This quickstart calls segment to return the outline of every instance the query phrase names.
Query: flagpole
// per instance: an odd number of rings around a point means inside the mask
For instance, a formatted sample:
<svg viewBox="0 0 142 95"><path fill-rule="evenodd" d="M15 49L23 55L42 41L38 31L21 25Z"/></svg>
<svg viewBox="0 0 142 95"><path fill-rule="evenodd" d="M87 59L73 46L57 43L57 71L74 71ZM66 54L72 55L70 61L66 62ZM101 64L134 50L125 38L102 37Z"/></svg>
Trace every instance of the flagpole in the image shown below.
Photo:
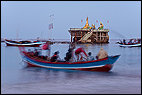
<svg viewBox="0 0 142 95"><path fill-rule="evenodd" d="M83 20L81 20L82 27L83 29Z"/></svg>
<svg viewBox="0 0 142 95"><path fill-rule="evenodd" d="M51 15L49 16L49 20L50 24L49 22L49 29L48 27L50 34L49 39L51 42L52 36L52 34L50 28L51 19Z"/></svg>
<svg viewBox="0 0 142 95"><path fill-rule="evenodd" d="M98 20L96 20L96 23L98 23ZM97 28L96 27L96 29L97 29Z"/></svg>
<svg viewBox="0 0 142 95"><path fill-rule="evenodd" d="M48 52L48 56L50 57L51 48L50 44L52 43L50 43L52 40L52 34L53 30L52 32L53 26L53 18L54 14L53 14L48 17L50 17L49 21L50 19L49 23L50 21L49 28L48 27L49 31L50 33L51 31L50 38L49 37L50 41L48 43L49 47Z"/></svg>
<svg viewBox="0 0 142 95"><path fill-rule="evenodd" d="M50 17L50 21L48 22L50 22L49 27L49 31L52 32L54 32L52 31L53 27L53 21L54 17L53 19L54 14L53 14L48 17ZM50 35L50 40L52 41L53 40L52 37L52 33Z"/></svg>
<svg viewBox="0 0 142 95"><path fill-rule="evenodd" d="M109 30L109 21L107 19L108 28Z"/></svg>

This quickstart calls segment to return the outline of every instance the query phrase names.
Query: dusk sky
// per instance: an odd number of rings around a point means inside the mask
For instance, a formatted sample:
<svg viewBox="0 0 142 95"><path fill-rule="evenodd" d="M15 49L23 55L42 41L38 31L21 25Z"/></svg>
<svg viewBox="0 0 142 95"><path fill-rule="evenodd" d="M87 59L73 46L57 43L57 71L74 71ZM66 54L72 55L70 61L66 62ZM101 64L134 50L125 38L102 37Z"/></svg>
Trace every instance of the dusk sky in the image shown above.
<svg viewBox="0 0 142 95"><path fill-rule="evenodd" d="M96 28L98 28L101 20L102 24L103 23L105 30L106 28L110 29L109 34L110 39L133 38L141 38L141 1L1 1L1 38L14 39L18 37L18 38L23 39L37 39L35 38L39 37L42 39L50 39L48 38L55 39L70 39L70 35L68 31L71 28L80 28L84 27L86 22L86 18L88 17L88 21L90 26L95 23ZM53 29L49 30L49 24L50 24L53 23ZM98 20L98 23L95 21ZM82 24L81 20L83 20ZM109 23L106 22L109 21ZM52 15L51 17L49 16Z"/></svg>

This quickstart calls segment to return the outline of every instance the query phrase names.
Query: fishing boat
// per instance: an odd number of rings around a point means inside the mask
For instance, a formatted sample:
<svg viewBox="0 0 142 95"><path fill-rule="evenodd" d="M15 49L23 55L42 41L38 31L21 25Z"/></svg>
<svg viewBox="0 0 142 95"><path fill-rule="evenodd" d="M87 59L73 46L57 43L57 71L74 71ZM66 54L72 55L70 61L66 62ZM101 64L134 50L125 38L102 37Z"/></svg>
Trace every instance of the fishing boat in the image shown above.
<svg viewBox="0 0 142 95"><path fill-rule="evenodd" d="M141 43L136 43L138 44L119 44L120 47L141 47Z"/></svg>
<svg viewBox="0 0 142 95"><path fill-rule="evenodd" d="M20 53L25 64L26 63L27 63L27 67L39 67L46 68L61 69L79 70L92 71L96 71L107 72L111 70L115 62L119 57L121 55L109 56L106 58L96 60L90 61L73 62L51 62L38 57L30 54L29 52L23 50L22 51L19 47Z"/></svg>
<svg viewBox="0 0 142 95"><path fill-rule="evenodd" d="M118 43L120 47L141 47L141 38L137 39L129 39L128 43L127 41L126 43L126 39L123 39L123 41L119 40L121 41L116 42L117 45ZM127 38L127 40L128 40L128 39Z"/></svg>
<svg viewBox="0 0 142 95"><path fill-rule="evenodd" d="M5 39L5 42L7 46L14 46L27 47L39 47L42 43L43 45L43 42L35 41L34 42L28 41L17 41L9 40Z"/></svg>

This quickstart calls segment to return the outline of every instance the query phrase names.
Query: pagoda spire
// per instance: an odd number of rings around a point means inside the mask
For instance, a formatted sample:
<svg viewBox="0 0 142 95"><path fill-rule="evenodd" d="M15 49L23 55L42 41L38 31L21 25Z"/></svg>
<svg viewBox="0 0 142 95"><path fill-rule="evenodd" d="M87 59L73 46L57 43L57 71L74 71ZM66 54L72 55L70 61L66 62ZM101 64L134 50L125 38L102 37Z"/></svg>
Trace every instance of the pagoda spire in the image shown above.
<svg viewBox="0 0 142 95"><path fill-rule="evenodd" d="M87 17L85 26L82 28L90 28L89 24L88 23L88 17Z"/></svg>

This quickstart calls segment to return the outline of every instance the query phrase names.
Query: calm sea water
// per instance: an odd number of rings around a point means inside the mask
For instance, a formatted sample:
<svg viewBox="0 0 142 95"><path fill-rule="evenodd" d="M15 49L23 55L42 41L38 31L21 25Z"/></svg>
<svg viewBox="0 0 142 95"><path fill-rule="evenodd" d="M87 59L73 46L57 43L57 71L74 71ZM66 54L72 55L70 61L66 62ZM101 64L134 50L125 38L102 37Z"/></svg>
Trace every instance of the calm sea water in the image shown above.
<svg viewBox="0 0 142 95"><path fill-rule="evenodd" d="M33 68L25 68L22 62L21 63L22 60L19 51L17 47L7 47L6 48L5 43L1 43L1 84L2 94L4 93L17 94L17 93L22 94L28 94L26 93L33 94L140 94L141 92L141 47L126 48L120 47L116 44L115 43L116 41L111 40L109 44L98 44L93 45L89 44L79 45L75 48L82 46L85 48L86 52L92 52L92 55L96 56L100 48L101 47L102 47L107 51L109 55L115 55L119 54L121 55L119 59L115 62L114 66L110 72L98 72L84 71L68 70L48 69L31 67ZM58 50L60 52L59 56L63 59L68 49L69 44L55 44L51 46L51 55L56 51Z"/></svg>

